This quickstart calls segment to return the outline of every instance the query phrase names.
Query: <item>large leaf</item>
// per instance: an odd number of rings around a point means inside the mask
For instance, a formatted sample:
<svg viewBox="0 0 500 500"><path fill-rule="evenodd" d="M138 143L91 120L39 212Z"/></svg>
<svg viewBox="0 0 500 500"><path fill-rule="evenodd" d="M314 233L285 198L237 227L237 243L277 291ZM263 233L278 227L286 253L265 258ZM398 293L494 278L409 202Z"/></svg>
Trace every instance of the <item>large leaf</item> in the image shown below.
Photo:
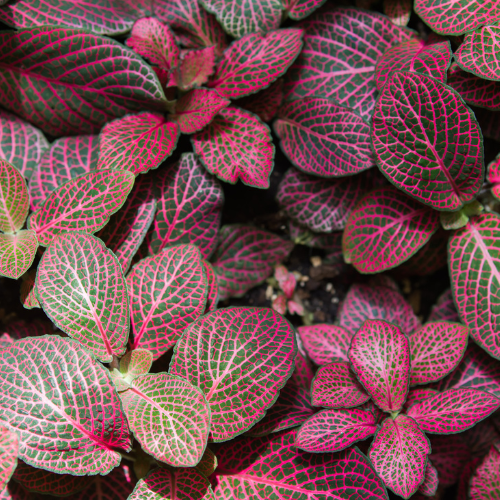
<svg viewBox="0 0 500 500"><path fill-rule="evenodd" d="M85 475L106 474L120 463L121 457L116 448L130 450L130 439L127 422L121 408L121 404L107 371L78 342L56 336L21 339L3 350L0 359L0 417L19 437L19 457L31 465L60 473L71 473L75 475ZM72 387L78 387L76 398Z"/></svg>
<svg viewBox="0 0 500 500"><path fill-rule="evenodd" d="M96 167L98 155L98 136L93 135L57 139L52 143L50 149L43 154L33 173L29 184L30 204L33 211L39 209L50 193L58 188L66 182L72 179L89 172Z"/></svg>
<svg viewBox="0 0 500 500"><path fill-rule="evenodd" d="M58 327L82 344L99 359L104 362L110 362L114 355L119 357L125 353L129 331L129 319L128 315L129 301L125 282L120 264L114 254L104 246L103 242L94 236L83 233L71 233L62 235L54 240L44 253L38 268L35 293L46 313Z"/></svg>
<svg viewBox="0 0 500 500"><path fill-rule="evenodd" d="M314 11L320 7L326 0L282 0L283 7L289 17L294 20L301 20L310 15Z"/></svg>
<svg viewBox="0 0 500 500"><path fill-rule="evenodd" d="M252 94L263 88L268 87L272 82L285 73L288 68L300 53L302 46L302 30L294 28L287 28L270 32L265 35L251 33L236 41L224 52L223 57L217 66L215 73L208 84L208 88L213 88L222 96L229 98L237 98Z"/></svg>
<svg viewBox="0 0 500 500"><path fill-rule="evenodd" d="M498 497L498 492L500 488L500 476L499 472L500 466L500 453L496 447L492 446L489 452L472 476L470 482L470 489L469 491L471 500L492 500Z"/></svg>
<svg viewBox="0 0 500 500"><path fill-rule="evenodd" d="M398 495L406 499L416 492L419 486L424 480L427 457L431 450L430 442L413 419L401 414L394 419L390 417L385 420L375 436L369 451L369 457L374 466L377 473L383 480L386 485Z"/></svg>
<svg viewBox="0 0 500 500"><path fill-rule="evenodd" d="M344 228L350 213L366 190L366 179L352 176L345 179L322 179L309 176L292 167L284 175L279 185L276 197L278 202L287 215L298 223L314 231L325 233L330 233Z"/></svg>
<svg viewBox="0 0 500 500"><path fill-rule="evenodd" d="M50 194L41 207L35 213L31 214L28 220L28 227L36 232L38 240L41 245L46 246L61 232L82 231L92 233L102 228L108 221L110 216L116 212L124 203L134 184L134 175L129 172L110 169L98 171L93 171L68 181Z"/></svg>
<svg viewBox="0 0 500 500"><path fill-rule="evenodd" d="M343 236L343 252L345 261L352 264L359 271L363 273L376 273L396 267L407 260L426 244L439 227L439 213L419 203L392 186L375 189L363 197L356 206L355 210L350 215Z"/></svg>
<svg viewBox="0 0 500 500"><path fill-rule="evenodd" d="M17 465L17 459L19 448L19 444L17 434L0 424L0 491L4 489L5 486L9 481Z"/></svg>
<svg viewBox="0 0 500 500"><path fill-rule="evenodd" d="M222 110L206 128L192 136L192 141L194 152L199 155L207 170L221 179L232 184L236 183L239 178L246 185L261 188L268 188L270 175L274 164L274 147L272 143L270 129L256 115L237 107L231 106Z"/></svg>
<svg viewBox="0 0 500 500"><path fill-rule="evenodd" d="M158 460L176 467L191 467L197 464L204 453L210 428L210 409L201 390L185 380L166 373L142 375L134 379L130 389L120 394L131 429L144 450Z"/></svg>
<svg viewBox="0 0 500 500"><path fill-rule="evenodd" d="M48 141L40 130L16 116L4 111L0 111L0 158L6 160L16 167L26 179L30 178L37 164L45 151L49 146Z"/></svg>
<svg viewBox="0 0 500 500"><path fill-rule="evenodd" d="M213 73L215 68L215 46L211 46L205 48L180 51L180 63L177 74L178 86L181 90L186 91L195 87L199 87L207 82L209 78Z"/></svg>
<svg viewBox="0 0 500 500"><path fill-rule="evenodd" d="M9 278L16 279L23 275L29 268L33 262L38 246L38 242L35 231L30 230L22 230L13 235L0 233L0 274Z"/></svg>
<svg viewBox="0 0 500 500"><path fill-rule="evenodd" d="M219 233L219 239L220 243L214 256L212 265L217 276L219 284L220 299L224 300L232 296L236 297L243 296L249 289L263 281L272 274L275 265L283 261L293 249L293 243L286 241L274 234L254 227L235 224L231 224L222 227Z"/></svg>
<svg viewBox="0 0 500 500"><path fill-rule="evenodd" d="M314 415L305 422L297 432L295 443L298 449L313 453L338 452L350 446L359 440L363 440L375 433L377 429L375 417L371 412L359 409L338 409L336 410L324 410Z"/></svg>
<svg viewBox="0 0 500 500"><path fill-rule="evenodd" d="M178 127L175 123L169 122L162 114L144 112L133 115L129 115L106 124L100 133L99 140L100 151L99 152L98 169L104 169L113 168L130 171L137 175L158 167L172 153L176 146L179 132Z"/></svg>
<svg viewBox="0 0 500 500"><path fill-rule="evenodd" d="M238 38L253 32L264 33L279 26L281 19L281 13L282 7L281 0L201 0L202 5L207 9L207 11L214 14L227 32L233 37Z"/></svg>
<svg viewBox="0 0 500 500"><path fill-rule="evenodd" d="M372 397L374 402L383 410L389 412L396 412L400 410L405 402L409 387L410 359L409 341L405 335L393 324L378 320L367 320L352 339L349 355L352 367L358 378L367 391Z"/></svg>
<svg viewBox="0 0 500 500"><path fill-rule="evenodd" d="M296 431L292 431L259 439L241 438L216 449L219 465L215 475L217 482L215 496L217 500L224 500L236 498L248 498L254 500L282 500L294 498L298 500L332 498L355 500L362 498L373 500L387 500L387 492L367 458L356 448L351 448L338 454L314 454L298 451L294 447Z"/></svg>
<svg viewBox="0 0 500 500"><path fill-rule="evenodd" d="M369 125L357 114L350 109L335 104L328 98L308 98L291 101L286 103L280 108L277 119L274 124L274 130L281 140L281 148L295 166L306 172L323 177L338 177L354 174L367 169L374 165L371 148L370 131Z"/></svg>
<svg viewBox="0 0 500 500"><path fill-rule="evenodd" d="M304 347L310 359L317 365L322 366L335 362L348 361L348 355L352 334L345 329L337 325L321 324L306 326L298 326L298 332Z"/></svg>
<svg viewBox="0 0 500 500"><path fill-rule="evenodd" d="M176 345L169 372L175 375L185 378L204 392L213 416L210 437L212 441L224 441L235 437L248 429L265 415L267 409L275 402L278 395L293 371L296 352L295 334L291 325L272 309L234 307L214 311L200 318L186 330Z"/></svg>
<svg viewBox="0 0 500 500"><path fill-rule="evenodd" d="M15 232L22 228L26 219L29 208L29 201L28 192L25 179L17 169L7 161L0 159L0 231L10 234Z"/></svg>
<svg viewBox="0 0 500 500"><path fill-rule="evenodd" d="M458 93L438 80L422 74L405 71L400 71L390 75L377 103L373 117L372 137L374 150L378 165L384 175L395 185L417 200L438 210L455 211L474 199L482 185L484 175L482 134L473 112L467 107Z"/></svg>
<svg viewBox="0 0 500 500"><path fill-rule="evenodd" d="M452 234L448 244L448 256L450 278L455 301L459 313L463 321L469 326L471 337L493 357L500 359L500 338L498 334L500 322L500 315L497 310L500 285L500 256L498 246L498 232L500 228L500 216L491 213L471 217L467 225Z"/></svg>
<svg viewBox="0 0 500 500"><path fill-rule="evenodd" d="M0 34L0 43L4 48L0 57L0 80L3 91L0 95L0 104L33 123L51 135L59 136L98 132L102 125L112 119L133 111L155 107L163 108L166 104L165 97L153 70L136 54L113 40L97 36L81 30L57 27L38 27L15 32L7 31Z"/></svg>
<svg viewBox="0 0 500 500"><path fill-rule="evenodd" d="M304 47L299 57L288 72L285 90L288 97L298 98L313 97L333 99L337 104L353 109L365 117L369 117L373 109L377 92L375 81L375 66L380 57L392 46L413 37L411 33L395 25L386 17L380 14L352 8L341 7L321 12L301 24L305 30Z"/></svg>
<svg viewBox="0 0 500 500"><path fill-rule="evenodd" d="M452 289L448 289L440 295L436 303L432 308L428 320L429 322L434 321L441 321L458 322L460 321L455 305L453 298Z"/></svg>
<svg viewBox="0 0 500 500"><path fill-rule="evenodd" d="M165 249L157 255L143 259L133 267L127 278L127 283L130 297L131 321L133 334L132 345L134 349L141 348L150 350L156 360L175 344L186 327L204 313L208 289L208 284L199 250L194 245L176 245Z"/></svg>
<svg viewBox="0 0 500 500"><path fill-rule="evenodd" d="M256 93L243 98L238 101L239 106L259 116L263 122L270 122L276 114L283 101L283 91L284 81L282 78L277 80L268 87Z"/></svg>
<svg viewBox="0 0 500 500"><path fill-rule="evenodd" d="M409 337L411 357L410 385L425 384L438 380L452 372L459 364L466 349L469 331L467 327L458 323L450 323L442 321L427 323Z"/></svg>

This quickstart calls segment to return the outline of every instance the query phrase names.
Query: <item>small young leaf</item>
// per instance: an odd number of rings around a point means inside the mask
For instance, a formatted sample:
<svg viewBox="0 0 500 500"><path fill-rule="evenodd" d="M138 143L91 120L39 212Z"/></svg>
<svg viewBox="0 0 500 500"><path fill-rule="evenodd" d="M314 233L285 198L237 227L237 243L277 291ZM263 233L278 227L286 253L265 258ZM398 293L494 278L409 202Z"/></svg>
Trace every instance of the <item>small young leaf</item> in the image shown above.
<svg viewBox="0 0 500 500"><path fill-rule="evenodd" d="M0 159L0 231L11 234L22 228L26 219L29 208L29 201L28 192L25 179L17 169L7 161Z"/></svg>
<svg viewBox="0 0 500 500"><path fill-rule="evenodd" d="M203 259L202 264L204 268L208 283L208 292L207 299L206 308L205 312L209 312L217 309L219 300L219 288L216 275L212 266L209 262Z"/></svg>
<svg viewBox="0 0 500 500"><path fill-rule="evenodd" d="M265 189L269 187L269 179L274 163L274 147L272 143L270 129L256 115L237 107L230 106L222 110L206 128L192 136L193 149L199 156L208 171L225 181L234 184L240 179L246 185Z"/></svg>
<svg viewBox="0 0 500 500"><path fill-rule="evenodd" d="M33 262L38 246L38 240L35 232L31 230L22 230L14 235L0 233L0 274L9 278L16 279L23 275L29 268Z"/></svg>
<svg viewBox="0 0 500 500"><path fill-rule="evenodd" d="M294 28L284 28L263 35L256 33L251 33L236 41L224 52L222 60L218 63L215 73L208 84L209 88L215 89L221 96L234 99L252 94L268 86L279 77L283 75L298 55L302 47L302 30Z"/></svg>
<svg viewBox="0 0 500 500"><path fill-rule="evenodd" d="M395 25L403 27L407 25L410 19L411 14L412 10L412 0L383 0L383 12Z"/></svg>
<svg viewBox="0 0 500 500"><path fill-rule="evenodd" d="M97 169L106 169L115 168L119 170L126 170L132 172L136 175L155 169L167 158L171 155L176 146L179 132L178 127L175 123L168 122L162 114L145 112L127 116L108 123L103 128L99 136L99 143L100 149Z"/></svg>
<svg viewBox="0 0 500 500"><path fill-rule="evenodd" d="M238 106L255 114L264 122L270 122L275 116L283 101L283 89L284 81L280 78L268 87L256 93L238 100Z"/></svg>
<svg viewBox="0 0 500 500"><path fill-rule="evenodd" d="M375 433L377 429L375 417L371 412L358 409L338 409L334 410L324 410L314 415L303 424L297 432L295 443L296 447L307 452L316 453L338 452L350 446L356 442L367 438Z"/></svg>
<svg viewBox="0 0 500 500"><path fill-rule="evenodd" d="M107 371L78 342L56 336L22 339L3 350L0 359L0 418L6 422L8 427L17 433L20 445L19 456L28 464L58 473L70 473L76 475L106 474L120 463L121 457L116 448L130 450L130 439L127 422L121 408L121 404ZM78 397L68 398L68 387L78 386Z"/></svg>
<svg viewBox="0 0 500 500"><path fill-rule="evenodd" d="M371 146L369 125L352 110L335 104L330 99L306 98L285 103L279 111L277 119L273 126L276 133L281 138L281 147L283 151L295 166L306 172L323 177L340 177L354 174L372 167L374 162Z"/></svg>
<svg viewBox="0 0 500 500"><path fill-rule="evenodd" d="M379 475L383 480L387 487L407 500L416 491L424 479L427 456L432 450L428 439L413 419L401 414L394 419L390 417L385 420L375 436L369 451L369 457Z"/></svg>
<svg viewBox="0 0 500 500"><path fill-rule="evenodd" d="M212 422L210 437L212 441L226 441L244 432L263 417L266 411L276 400L279 393L292 373L296 353L295 334L291 325L279 315L270 309L233 307L214 311L200 318L187 329L176 345L169 372L180 377L185 378L201 389L205 395L211 410Z"/></svg>
<svg viewBox="0 0 500 500"><path fill-rule="evenodd" d="M465 104L458 93L443 83L425 75L406 71L398 71L390 75L377 103L373 117L372 139L375 154L379 168L389 181L422 203L429 205L438 210L454 211L473 200L482 185L484 176L482 134L474 114ZM435 116L441 116L437 122Z"/></svg>
<svg viewBox="0 0 500 500"><path fill-rule="evenodd" d="M299 326L297 329L305 349L310 359L319 366L323 366L333 362L349 361L348 355L352 334L341 326L325 324L316 324L307 326Z"/></svg>
<svg viewBox="0 0 500 500"><path fill-rule="evenodd" d="M379 320L367 320L352 339L349 355L352 367L361 383L379 407L386 412L396 412L400 410L405 402L409 387L410 359L409 340L395 325Z"/></svg>
<svg viewBox="0 0 500 500"><path fill-rule="evenodd" d="M93 233L102 228L113 214L123 205L134 184L134 175L129 172L110 169L93 171L68 181L50 194L43 204L36 212L31 214L28 220L28 227L36 232L38 240L41 245L46 246L61 232L83 231Z"/></svg>
<svg viewBox="0 0 500 500"><path fill-rule="evenodd" d="M131 342L134 349L147 349L153 353L153 358L157 359L175 344L187 326L203 314L205 310L208 285L199 250L194 245L177 245L166 248L157 255L143 259L133 267L127 278L127 282L130 298L131 322L133 337Z"/></svg>
<svg viewBox="0 0 500 500"><path fill-rule="evenodd" d="M392 186L387 186L372 191L363 197L356 206L355 210L350 215L343 236L343 249L344 259L355 267L360 273L376 273L396 267L406 261L428 242L431 237L439 227L439 213L419 203Z"/></svg>
<svg viewBox="0 0 500 500"><path fill-rule="evenodd" d="M500 463L500 453L496 447L492 446L489 452L472 476L470 482L470 489L469 491L471 500L492 500L497 496L500 486L500 477L499 473Z"/></svg>
<svg viewBox="0 0 500 500"><path fill-rule="evenodd" d="M297 21L304 19L321 6L326 0L282 0L283 7L287 14L289 18Z"/></svg>
<svg viewBox="0 0 500 500"><path fill-rule="evenodd" d="M200 461L205 449L210 428L210 409L201 390L185 380L167 373L140 375L131 384L131 388L120 394L131 429L145 451L150 454L156 459L175 467L193 467Z"/></svg>
<svg viewBox="0 0 500 500"><path fill-rule="evenodd" d="M419 487L418 491L427 497L431 497L435 495L439 484L438 472L428 459L425 472L424 481Z"/></svg>
<svg viewBox="0 0 500 500"><path fill-rule="evenodd" d="M0 424L0 491L3 490L6 485L9 481L16 467L19 447L17 434Z"/></svg>
<svg viewBox="0 0 500 500"><path fill-rule="evenodd" d="M453 296L451 289L448 289L440 295L436 303L432 308L427 322L438 321L447 321L456 323L460 322L460 320L454 303Z"/></svg>
<svg viewBox="0 0 500 500"><path fill-rule="evenodd" d="M313 405L323 407L334 409L356 407L366 402L370 397L363 389L353 372L350 369L349 363L345 362L335 362L319 368L313 380L311 390L311 400Z"/></svg>
<svg viewBox="0 0 500 500"><path fill-rule="evenodd" d="M150 351L143 349L137 349L128 352L120 361L120 372L124 374L126 379L131 382L139 376L147 374L151 367L153 360L153 356Z"/></svg>
<svg viewBox="0 0 500 500"><path fill-rule="evenodd" d="M186 91L205 84L213 73L215 68L215 47L211 46L206 48L180 51L180 63L178 71L178 85L181 90Z"/></svg>
<svg viewBox="0 0 500 500"><path fill-rule="evenodd" d="M198 464L197 463L196 469L200 472L207 478L214 473L218 465L218 460L214 453L207 447L202 458Z"/></svg>

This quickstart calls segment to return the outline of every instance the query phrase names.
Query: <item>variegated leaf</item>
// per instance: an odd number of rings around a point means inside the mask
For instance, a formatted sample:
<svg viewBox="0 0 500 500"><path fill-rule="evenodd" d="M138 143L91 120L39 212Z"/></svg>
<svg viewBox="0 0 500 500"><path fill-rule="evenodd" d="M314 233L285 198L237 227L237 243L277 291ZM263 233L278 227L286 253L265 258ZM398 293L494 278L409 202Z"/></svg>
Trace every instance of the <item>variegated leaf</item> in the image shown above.
<svg viewBox="0 0 500 500"><path fill-rule="evenodd" d="M153 360L153 356L151 352L145 349L137 349L128 352L120 361L120 371L124 376L127 381L131 382L139 376L147 374L151 367Z"/></svg>
<svg viewBox="0 0 500 500"><path fill-rule="evenodd" d="M209 262L203 259L202 262L207 278L208 284L208 291L206 309L206 313L217 309L219 300L219 288L216 275L212 266Z"/></svg>
<svg viewBox="0 0 500 500"><path fill-rule="evenodd" d="M457 313L451 289L448 289L440 295L436 303L432 308L428 320L429 322L434 321L439 321L460 322L460 319Z"/></svg>
<svg viewBox="0 0 500 500"><path fill-rule="evenodd" d="M19 444L17 434L0 424L0 491L3 490L9 481L17 465L17 459L19 448Z"/></svg>
<svg viewBox="0 0 500 500"><path fill-rule="evenodd" d="M20 290L20 299L22 304L24 308L28 309L39 308L41 307L39 302L35 295L35 289L36 269L32 269L27 272L22 276L22 280Z"/></svg>
<svg viewBox="0 0 500 500"><path fill-rule="evenodd" d="M218 463L217 458L213 452L207 447L202 458L198 464L197 463L196 469L200 472L207 478L214 473L217 467Z"/></svg>
<svg viewBox="0 0 500 500"><path fill-rule="evenodd" d="M427 388L410 388L403 410L405 411L414 404L422 401L438 393L437 389Z"/></svg>
<svg viewBox="0 0 500 500"><path fill-rule="evenodd" d="M178 86L181 90L186 91L205 84L213 73L215 69L215 46L211 46L205 48L180 51L180 60L177 77L178 82Z"/></svg>
<svg viewBox="0 0 500 500"><path fill-rule="evenodd" d="M383 0L383 11L386 16L388 16L391 21L398 26L406 27L409 22L412 10L412 0Z"/></svg>
<svg viewBox="0 0 500 500"><path fill-rule="evenodd" d="M474 472L470 480L470 487L469 491L471 500L493 500L498 494L500 487L500 476L499 472L500 464L500 453L496 447L492 446L488 454Z"/></svg>
<svg viewBox="0 0 500 500"><path fill-rule="evenodd" d="M418 491L427 497L432 497L436 494L439 482L438 473L436 469L428 459L425 472L424 481L419 487Z"/></svg>
<svg viewBox="0 0 500 500"><path fill-rule="evenodd" d="M14 233L23 227L25 221L29 210L29 199L26 181L17 168L5 160L0 159L0 231L10 234Z"/></svg>
<svg viewBox="0 0 500 500"><path fill-rule="evenodd" d="M262 121L267 122L271 121L275 116L283 101L283 89L284 81L281 77L268 87L256 93L238 100L238 106L251 112L259 116Z"/></svg>
<svg viewBox="0 0 500 500"><path fill-rule="evenodd" d="M301 20L308 16L322 5L326 0L281 0L285 11L288 16L289 17L294 20Z"/></svg>
<svg viewBox="0 0 500 500"><path fill-rule="evenodd" d="M341 326L325 324L316 324L307 326L299 326L298 331L300 338L309 357L316 365L323 366L335 362L349 361L348 355L352 334Z"/></svg>
<svg viewBox="0 0 500 500"><path fill-rule="evenodd" d="M23 275L29 268L33 262L38 246L38 240L35 232L31 230L22 230L13 235L0 233L0 274L9 278L16 279Z"/></svg>

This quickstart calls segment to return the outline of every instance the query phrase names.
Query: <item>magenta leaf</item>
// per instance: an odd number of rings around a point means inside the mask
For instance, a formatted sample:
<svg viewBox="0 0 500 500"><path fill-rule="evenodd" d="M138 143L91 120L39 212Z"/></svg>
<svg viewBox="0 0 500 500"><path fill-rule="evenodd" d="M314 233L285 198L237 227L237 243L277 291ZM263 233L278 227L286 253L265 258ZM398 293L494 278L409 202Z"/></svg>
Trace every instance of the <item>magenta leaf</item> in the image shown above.
<svg viewBox="0 0 500 500"><path fill-rule="evenodd" d="M221 447L216 451L219 462L219 466L215 474L217 485L215 489L215 500L225 500L229 498L251 498L255 500L282 500L294 498L344 498L352 500L362 498L373 500L387 500L387 493L382 482L375 473L370 462L357 448L351 448L337 454L312 454L294 449L296 431L291 431L258 439L252 438L241 438Z"/></svg>
<svg viewBox="0 0 500 500"><path fill-rule="evenodd" d="M0 159L0 231L9 234L15 233L22 228L26 219L29 208L29 197L25 179L17 169L7 161Z"/></svg>
<svg viewBox="0 0 500 500"><path fill-rule="evenodd" d="M438 393L437 389L427 388L410 388L405 404L404 409L405 411L414 404L422 401Z"/></svg>
<svg viewBox="0 0 500 500"><path fill-rule="evenodd" d="M275 402L280 390L292 374L296 352L295 334L291 325L279 315L270 309L234 307L211 312L200 318L186 330L176 345L169 372L175 375L185 378L203 391L210 407L212 416L212 424L210 435L212 441L226 441L240 434L262 419L269 407ZM228 347L220 350L221 344Z"/></svg>
<svg viewBox="0 0 500 500"><path fill-rule="evenodd" d="M156 253L173 244L186 243L197 244L204 258L209 258L215 250L223 203L223 192L219 182L204 169L193 153L184 153L177 164L161 171L158 180L159 195L157 202L158 206L153 226L153 233L148 247L152 253Z"/></svg>
<svg viewBox="0 0 500 500"><path fill-rule="evenodd" d="M199 250L194 245L177 245L166 248L157 255L143 259L133 267L127 278L127 283L130 297L131 321L133 335L132 344L134 349L140 348L150 350L156 360L175 344L187 326L204 313L208 288L208 284Z"/></svg>
<svg viewBox="0 0 500 500"><path fill-rule="evenodd" d="M292 382L299 387L305 388L309 391L312 381L314 377L314 371L312 367L311 363L303 349L300 340L297 335L296 339L298 346L298 350L297 355L295 359L295 369L289 382Z"/></svg>
<svg viewBox="0 0 500 500"><path fill-rule="evenodd" d="M283 7L289 17L294 20L301 20L308 16L322 5L326 0L282 0Z"/></svg>
<svg viewBox="0 0 500 500"><path fill-rule="evenodd" d="M283 87L284 83L283 79L278 79L268 87L244 98L238 100L238 106L251 112L259 116L262 121L267 122L271 121L275 116L283 100Z"/></svg>
<svg viewBox="0 0 500 500"><path fill-rule="evenodd" d="M57 336L46 336L38 338L29 338L20 340L3 350L0 359L0 417L18 435L20 446L18 456L31 465L55 472L82 475L106 474L120 463L121 457L116 448L130 450L130 438L125 417L122 411L121 404L107 371L78 343L70 339L63 339ZM68 387L76 384L78 388L78 398L68 398Z"/></svg>
<svg viewBox="0 0 500 500"><path fill-rule="evenodd" d="M310 359L319 366L323 366L333 362L349 361L348 355L352 334L341 326L325 324L314 324L316 325L302 326L298 326L298 333L305 349Z"/></svg>
<svg viewBox="0 0 500 500"><path fill-rule="evenodd" d="M433 497L436 493L439 483L438 472L428 459L427 464L425 471L424 479L423 483L419 487L418 492L419 492L428 497Z"/></svg>
<svg viewBox="0 0 500 500"><path fill-rule="evenodd" d="M372 167L374 163L371 147L370 128L368 124L352 110L335 104L330 99L316 98L307 98L286 102L279 111L277 119L274 124L274 130L281 140L281 148L293 164L305 172L324 177L340 177L354 174Z"/></svg>
<svg viewBox="0 0 500 500"><path fill-rule="evenodd" d="M350 215L343 236L343 252L345 261L352 264L359 271L363 273L376 273L396 267L406 261L428 242L432 235L439 227L439 214L431 209L410 198L394 187L389 186L376 189L363 197L356 206L355 210Z"/></svg>
<svg viewBox="0 0 500 500"><path fill-rule="evenodd" d="M134 175L129 172L110 169L93 171L68 181L50 194L43 204L35 213L31 214L28 220L28 227L36 232L38 240L41 245L46 246L61 232L82 231L92 233L102 228L113 214L123 205L134 184Z"/></svg>
<svg viewBox="0 0 500 500"><path fill-rule="evenodd" d="M35 168L29 184L30 204L33 211L39 209L50 193L58 188L66 182L79 176L89 172L96 167L97 163L99 146L98 141L98 136L94 135L81 136L57 139L43 155Z"/></svg>
<svg viewBox="0 0 500 500"><path fill-rule="evenodd" d="M120 394L131 429L145 451L160 461L176 467L192 467L200 461L205 449L210 428L210 409L201 390L183 379L167 373L142 375L134 379L130 389Z"/></svg>
<svg viewBox="0 0 500 500"><path fill-rule="evenodd" d="M436 303L432 308L428 320L429 322L434 321L440 321L459 322L460 320L454 303L453 296L451 289L448 289L440 295Z"/></svg>
<svg viewBox="0 0 500 500"><path fill-rule="evenodd" d="M91 133L97 133L104 123L127 113L148 108L165 107L166 101L160 84L153 71L141 58L118 42L77 29L44 26L15 32L7 30L0 35L0 43L5 49L0 57L0 80L3 90L0 96L0 104L36 125L49 134L57 136Z"/></svg>
<svg viewBox="0 0 500 500"><path fill-rule="evenodd" d="M147 476L139 481L128 500L162 500L178 498L184 500L214 500L214 495L209 480L195 468L170 468L158 467L150 472Z"/></svg>
<svg viewBox="0 0 500 500"><path fill-rule="evenodd" d="M389 19L380 14L347 7L341 7L319 13L301 24L305 30L304 39L304 48L288 73L285 88L286 97L293 98L314 97L332 99L336 104L350 108L364 117L369 117L373 109L377 92L375 81L375 66L380 57L392 46L414 37L414 35L391 23Z"/></svg>
<svg viewBox="0 0 500 500"><path fill-rule="evenodd" d="M394 185L419 201L439 210L454 211L473 200L482 185L484 176L482 136L478 123L472 111L467 107L458 93L446 85L423 74L401 71L390 75L377 103L373 117L372 137L374 150L378 165L382 172ZM440 120L435 122L435 116L441 116ZM409 115L415 118L406 121Z"/></svg>
<svg viewBox="0 0 500 500"><path fill-rule="evenodd" d="M17 459L19 448L19 444L17 434L0 424L0 491L3 490L6 485L9 481L17 465Z"/></svg>
<svg viewBox="0 0 500 500"><path fill-rule="evenodd" d="M470 452L461 437L463 435L454 435L451 440L449 436L441 435L430 435L432 449L432 453L429 458L438 471L439 481L442 486L450 486L456 483L462 472L464 466L470 459Z"/></svg>
<svg viewBox="0 0 500 500"><path fill-rule="evenodd" d="M7 161L17 168L22 175L27 179L31 178L32 174L45 151L49 146L48 141L40 130L16 116L4 111L0 111L0 158Z"/></svg>
<svg viewBox="0 0 500 500"><path fill-rule="evenodd" d="M209 312L217 309L219 300L219 288L216 275L212 266L209 262L203 259L202 262L207 279L208 283L208 292L207 299L206 308L205 312Z"/></svg>
<svg viewBox="0 0 500 500"><path fill-rule="evenodd" d="M293 247L293 243L284 240L273 233L250 226L231 224L222 227L219 233L219 239L220 243L214 256L212 264L218 279L220 300L224 300L230 297L241 297L251 288L259 284L272 274L275 265L283 261L289 254Z"/></svg>
<svg viewBox="0 0 500 500"><path fill-rule="evenodd" d="M311 400L313 405L323 407L334 409L356 407L366 402L371 397L364 390L353 373L350 369L349 363L345 362L335 362L319 368L313 380L311 390Z"/></svg>
<svg viewBox="0 0 500 500"><path fill-rule="evenodd" d="M461 360L467 346L469 331L467 327L461 324L442 321L427 323L409 337L410 344L411 360L410 385L425 384L441 379L456 368Z"/></svg>
<svg viewBox="0 0 500 500"><path fill-rule="evenodd" d="M409 339L394 325L380 320L367 320L352 339L349 356L353 370L366 390L372 397L375 403L383 410L387 412L396 412L400 410L405 402L409 387L410 361Z"/></svg>
<svg viewBox="0 0 500 500"><path fill-rule="evenodd" d="M500 200L500 153L493 161L488 164L487 171L487 181L492 184L491 192L494 197L498 200Z"/></svg>
<svg viewBox="0 0 500 500"><path fill-rule="evenodd" d="M274 163L274 147L272 143L270 129L256 115L237 107L230 106L222 110L205 129L193 135L191 140L193 145L194 152L198 155L208 171L224 181L235 184L239 178L246 185L261 188L269 188L269 179Z"/></svg>
<svg viewBox="0 0 500 500"><path fill-rule="evenodd" d="M270 32L264 35L257 33L251 33L236 41L225 51L221 60L217 65L215 73L208 84L209 87L215 89L222 96L229 98L237 98L252 94L268 86L279 77L284 74L300 52L302 47L302 30L294 28L287 28Z"/></svg>
<svg viewBox="0 0 500 500"><path fill-rule="evenodd" d="M374 466L377 473L382 479L387 487L403 498L407 499L416 492L419 486L424 480L427 457L431 450L430 442L413 419L401 414L394 418L390 417L385 420L375 436L369 451L369 457Z"/></svg>
<svg viewBox="0 0 500 500"><path fill-rule="evenodd" d="M412 10L412 0L383 0L383 12L395 25L403 27L407 25L410 19L411 14Z"/></svg>
<svg viewBox="0 0 500 500"><path fill-rule="evenodd" d="M215 91L201 88L191 90L182 96L176 103L175 112L171 117L177 124L182 133L189 134L200 131L213 120L216 115L231 102L227 99L222 97Z"/></svg>
<svg viewBox="0 0 500 500"><path fill-rule="evenodd" d="M205 48L180 51L180 63L178 71L178 85L181 90L186 91L205 84L213 73L215 68L215 46L211 46Z"/></svg>
<svg viewBox="0 0 500 500"><path fill-rule="evenodd" d="M500 486L500 477L499 473L500 463L500 453L496 447L492 446L488 454L478 467L472 476L470 482L470 487L469 491L471 500L488 500L492 499L496 496Z"/></svg>
<svg viewBox="0 0 500 500"><path fill-rule="evenodd" d="M425 41L417 39L411 39L405 41L400 44L389 49L377 63L376 72L376 81L378 90L382 90L387 81L389 74L395 71L408 71L420 73L429 76L433 77L446 84L447 78L447 71L450 66L452 54L450 42L446 40L432 41L435 43L426 43Z"/></svg>
<svg viewBox="0 0 500 500"><path fill-rule="evenodd" d="M303 424L297 432L295 443L296 447L306 452L315 453L338 452L350 446L356 442L367 438L375 433L377 429L375 417L371 412L359 409L337 409L333 410L324 410L314 415Z"/></svg>
<svg viewBox="0 0 500 500"><path fill-rule="evenodd" d="M0 233L0 275L5 276L9 278L16 279L23 275L29 268L33 262L38 246L38 240L35 232L31 230L22 230L13 235Z"/></svg>

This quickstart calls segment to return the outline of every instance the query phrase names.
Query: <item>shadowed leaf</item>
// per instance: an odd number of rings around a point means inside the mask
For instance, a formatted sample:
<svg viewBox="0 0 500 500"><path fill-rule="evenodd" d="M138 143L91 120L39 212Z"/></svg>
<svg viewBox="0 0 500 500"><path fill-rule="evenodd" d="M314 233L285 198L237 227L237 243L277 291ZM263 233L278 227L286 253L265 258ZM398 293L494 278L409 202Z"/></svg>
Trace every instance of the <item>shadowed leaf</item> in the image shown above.
<svg viewBox="0 0 500 500"><path fill-rule="evenodd" d="M267 122L271 121L275 116L283 100L283 87L284 83L283 79L278 79L268 87L256 93L238 100L238 106L251 112L259 116L262 121Z"/></svg>
<svg viewBox="0 0 500 500"><path fill-rule="evenodd" d="M460 319L456 310L455 304L453 299L453 295L451 289L448 289L440 295L436 303L432 308L428 320L429 322L434 321L440 321L459 322Z"/></svg>
<svg viewBox="0 0 500 500"><path fill-rule="evenodd" d="M500 486L500 476L499 472L500 464L500 453L495 446L492 446L488 454L473 474L470 480L470 489L469 491L471 500L492 500L497 496Z"/></svg>
<svg viewBox="0 0 500 500"><path fill-rule="evenodd" d="M326 0L282 0L283 7L289 17L294 20L301 20L308 16L322 5Z"/></svg>

